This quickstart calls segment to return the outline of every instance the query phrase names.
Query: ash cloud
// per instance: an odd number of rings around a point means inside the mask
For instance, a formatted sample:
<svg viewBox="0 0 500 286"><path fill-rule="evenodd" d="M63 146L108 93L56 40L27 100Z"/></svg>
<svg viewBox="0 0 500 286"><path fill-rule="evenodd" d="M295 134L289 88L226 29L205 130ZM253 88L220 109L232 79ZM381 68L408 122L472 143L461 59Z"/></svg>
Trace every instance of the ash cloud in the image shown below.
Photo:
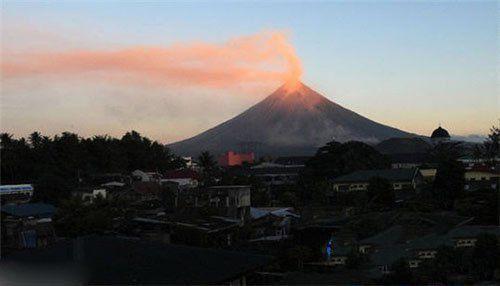
<svg viewBox="0 0 500 286"><path fill-rule="evenodd" d="M99 50L83 49L52 52L28 53L24 52L4 54L1 66L4 80L27 77L49 75L57 79L70 76L93 80L101 79L109 83L145 85L159 85L221 88L234 86L244 83L271 83L299 80L302 73L301 63L295 51L286 34L281 32L263 32L253 35L234 38L219 44L201 42L179 43L164 47L148 46L140 46L111 50Z"/></svg>

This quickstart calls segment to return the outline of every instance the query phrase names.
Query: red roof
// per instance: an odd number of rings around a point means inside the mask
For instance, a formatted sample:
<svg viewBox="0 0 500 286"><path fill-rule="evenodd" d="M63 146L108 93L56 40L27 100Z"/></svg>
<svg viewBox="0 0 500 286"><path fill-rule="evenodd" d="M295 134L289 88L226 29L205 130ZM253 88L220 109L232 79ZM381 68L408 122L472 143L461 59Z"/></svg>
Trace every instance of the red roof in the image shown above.
<svg viewBox="0 0 500 286"><path fill-rule="evenodd" d="M199 174L196 172L192 170L188 169L184 169L182 170L177 170L167 171L165 174L164 179L183 179L187 178L197 180L199 179Z"/></svg>

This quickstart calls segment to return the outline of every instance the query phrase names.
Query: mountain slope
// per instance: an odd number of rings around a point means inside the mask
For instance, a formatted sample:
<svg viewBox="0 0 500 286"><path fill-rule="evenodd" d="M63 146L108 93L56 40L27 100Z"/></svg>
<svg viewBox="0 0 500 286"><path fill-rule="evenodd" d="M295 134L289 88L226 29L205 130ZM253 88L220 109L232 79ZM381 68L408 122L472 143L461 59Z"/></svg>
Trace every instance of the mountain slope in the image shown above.
<svg viewBox="0 0 500 286"><path fill-rule="evenodd" d="M377 123L340 106L300 82L292 85L284 85L260 102L239 115L217 126L191 138L174 143L169 146L175 153L182 155L196 155L205 149L218 154L229 150L240 151L253 151L260 155L310 155L320 146L332 140L336 140L341 142L355 140L373 143L393 137L407 137L412 135L401 130Z"/></svg>

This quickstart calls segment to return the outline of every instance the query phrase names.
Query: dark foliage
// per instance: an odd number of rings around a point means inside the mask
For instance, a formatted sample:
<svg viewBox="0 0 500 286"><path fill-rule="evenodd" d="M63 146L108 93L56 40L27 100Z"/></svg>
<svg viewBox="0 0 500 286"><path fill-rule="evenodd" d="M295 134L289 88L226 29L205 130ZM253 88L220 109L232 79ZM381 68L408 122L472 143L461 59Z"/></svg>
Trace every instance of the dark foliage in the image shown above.
<svg viewBox="0 0 500 286"><path fill-rule="evenodd" d="M369 184L367 189L367 193L370 201L371 207L378 210L387 208L392 206L395 200L395 193L391 183L386 179L378 177L370 178Z"/></svg>
<svg viewBox="0 0 500 286"><path fill-rule="evenodd" d="M454 207L458 214L465 216L469 216L474 217L474 223L480 225L494 225L498 224L498 196L497 192L490 189L484 190L479 190L472 192L467 192L460 198L455 201Z"/></svg>
<svg viewBox="0 0 500 286"><path fill-rule="evenodd" d="M362 142L352 141L345 143L340 143L335 141L331 141L317 151L316 155L307 162L307 166L312 169L313 175L317 177L330 178L350 173L357 170L378 169L385 169L390 167L390 160L385 156L381 154L372 147Z"/></svg>
<svg viewBox="0 0 500 286"><path fill-rule="evenodd" d="M183 166L184 162L170 152L168 148L161 144L142 136L134 131L126 133L121 139L104 136L95 136L91 138L83 138L73 133L65 132L52 138L44 136L37 132L30 134L28 142L25 138L15 139L7 133L1 134L1 184L34 183L36 190L36 199L51 202L57 201L68 196L71 189L77 187L82 180L101 173L123 173L132 171L136 169L148 170L161 172Z"/></svg>
<svg viewBox="0 0 500 286"><path fill-rule="evenodd" d="M451 209L455 200L463 193L465 181L464 176L465 170L461 162L460 163L457 159L460 153L459 148L459 144L453 143L445 143L439 144L433 150L432 155L437 163L437 170L435 180L433 184L433 194L435 198L439 203L441 208L446 209Z"/></svg>

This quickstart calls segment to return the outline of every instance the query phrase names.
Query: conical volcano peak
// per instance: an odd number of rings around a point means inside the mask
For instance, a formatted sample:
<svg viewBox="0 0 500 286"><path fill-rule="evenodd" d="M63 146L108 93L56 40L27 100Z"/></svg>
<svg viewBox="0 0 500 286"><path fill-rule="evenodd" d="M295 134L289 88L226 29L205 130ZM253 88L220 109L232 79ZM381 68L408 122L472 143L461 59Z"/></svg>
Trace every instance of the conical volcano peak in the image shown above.
<svg viewBox="0 0 500 286"><path fill-rule="evenodd" d="M305 86L301 81L297 80L293 80L287 82L280 87L285 93L290 93L299 92L304 89Z"/></svg>
<svg viewBox="0 0 500 286"><path fill-rule="evenodd" d="M203 150L208 150L216 154L225 152L229 150L250 150L260 155L312 155L321 146L332 140L343 142L354 140L374 143L393 137L406 137L410 134L400 130L374 122L331 101L301 82L296 80L284 84L263 100L235 117L194 137L169 145L178 155L196 156Z"/></svg>
<svg viewBox="0 0 500 286"><path fill-rule="evenodd" d="M326 102L330 102L328 99L312 89L303 83L299 81L295 81L293 82L288 82L284 84L268 97L268 99L279 105L284 105L290 108L291 106L303 108L307 109L311 109L317 105Z"/></svg>

